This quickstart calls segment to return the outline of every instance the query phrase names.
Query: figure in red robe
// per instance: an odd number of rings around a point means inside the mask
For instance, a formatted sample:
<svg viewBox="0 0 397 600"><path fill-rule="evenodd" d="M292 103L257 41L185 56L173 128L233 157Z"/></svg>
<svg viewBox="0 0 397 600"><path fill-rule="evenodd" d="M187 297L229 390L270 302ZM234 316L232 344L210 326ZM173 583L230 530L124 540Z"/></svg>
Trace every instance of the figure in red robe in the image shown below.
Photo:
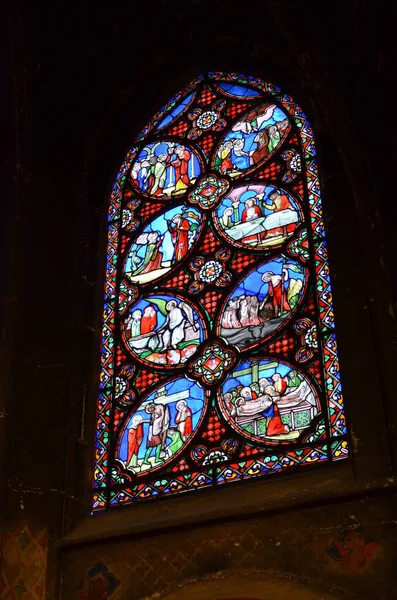
<svg viewBox="0 0 397 600"><path fill-rule="evenodd" d="M175 418L175 422L183 440L186 441L192 432L192 413L185 400L181 400L176 404L177 414Z"/></svg>
<svg viewBox="0 0 397 600"><path fill-rule="evenodd" d="M157 162L157 158L156 156L152 156L149 160L149 165L148 177L147 182L148 180L147 192L150 193L155 183L155 167Z"/></svg>
<svg viewBox="0 0 397 600"><path fill-rule="evenodd" d="M269 420L266 432L266 436L273 436L288 433L289 429L281 420L277 404L273 402L272 406L273 408L273 415Z"/></svg>
<svg viewBox="0 0 397 600"><path fill-rule="evenodd" d="M172 241L174 245L174 258L176 262L181 261L188 252L188 235L190 228L190 224L187 219L183 218L181 214L176 214L173 218L171 222L168 222L168 228L170 232L172 237Z"/></svg>
<svg viewBox="0 0 397 600"><path fill-rule="evenodd" d="M242 223L248 222L253 220L262 216L261 210L257 204L255 196L251 198L248 198L245 202L245 207L242 213L242 220L241 218ZM256 235L245 236L241 241L244 243L256 242L258 236Z"/></svg>
<svg viewBox="0 0 397 600"><path fill-rule="evenodd" d="M223 144L224 145L220 148L219 152L221 163L220 169L221 173L226 173L229 171L233 170L233 164L231 158L231 153L233 146L232 142L228 141Z"/></svg>
<svg viewBox="0 0 397 600"><path fill-rule="evenodd" d="M223 400L227 409L228 409L228 412L231 413L233 412L234 405L232 400L232 395L231 393L227 393L223 395Z"/></svg>
<svg viewBox="0 0 397 600"><path fill-rule="evenodd" d="M358 573L365 567L370 560L378 555L382 548L381 544L370 536L359 530L351 530L346 532L339 538L334 540L327 549L327 553L336 560L341 561L346 571L353 573Z"/></svg>
<svg viewBox="0 0 397 600"><path fill-rule="evenodd" d="M233 169L233 165L231 161L230 152L226 157L226 158L222 160L221 167L221 171L222 173L226 173L231 170Z"/></svg>
<svg viewBox="0 0 397 600"><path fill-rule="evenodd" d="M169 149L169 153L170 155L169 159L170 163L174 168L175 172L175 192L177 192L186 189L190 183L188 174L188 170L189 162L191 158L191 153L183 146L178 145L175 149L175 153L176 157L172 159L174 152L172 148Z"/></svg>
<svg viewBox="0 0 397 600"><path fill-rule="evenodd" d="M252 220L262 216L260 208L258 207L256 203L256 199L254 197L246 200L245 205L245 207L242 213L242 222L244 223Z"/></svg>
<svg viewBox="0 0 397 600"><path fill-rule="evenodd" d="M144 310L141 320L141 335L150 333L156 329L157 323L157 314L153 306L147 306Z"/></svg>
<svg viewBox="0 0 397 600"><path fill-rule="evenodd" d="M128 452L126 466L137 467L138 465L138 455L139 449L143 439L143 420L140 415L136 415L132 420L131 425L128 431Z"/></svg>
<svg viewBox="0 0 397 600"><path fill-rule="evenodd" d="M268 148L268 144L269 140L268 135L266 129L263 129L258 132L254 139L257 144L257 148L255 150L252 155L252 164L256 165L263 161L263 159L269 154Z"/></svg>
<svg viewBox="0 0 397 600"><path fill-rule="evenodd" d="M263 396L261 401L263 409L262 416L267 419L266 434L268 436L274 436L282 434L285 434L289 432L289 427L282 422L280 415L278 406L270 395L267 394Z"/></svg>
<svg viewBox="0 0 397 600"><path fill-rule="evenodd" d="M270 194L268 198L272 201L272 205L268 205L267 207L273 210L274 213L289 209L294 210L292 205L287 195L279 190L277 189ZM282 235L285 233L289 234L293 232L298 224L292 223L283 227L279 227L271 230L271 236Z"/></svg>
<svg viewBox="0 0 397 600"><path fill-rule="evenodd" d="M262 308L270 298L272 304L274 317L280 316L285 312L289 312L291 309L288 302L286 290L284 288L284 282L288 280L288 271L284 268L281 275L277 275L272 272L267 272L263 274L262 279L263 282L268 283L268 292L266 298L261 302L260 308Z"/></svg>
<svg viewBox="0 0 397 600"><path fill-rule="evenodd" d="M272 379L274 383L274 387L280 396L282 396L285 392L287 390L288 384L285 378L281 377L280 373L275 373L272 377Z"/></svg>

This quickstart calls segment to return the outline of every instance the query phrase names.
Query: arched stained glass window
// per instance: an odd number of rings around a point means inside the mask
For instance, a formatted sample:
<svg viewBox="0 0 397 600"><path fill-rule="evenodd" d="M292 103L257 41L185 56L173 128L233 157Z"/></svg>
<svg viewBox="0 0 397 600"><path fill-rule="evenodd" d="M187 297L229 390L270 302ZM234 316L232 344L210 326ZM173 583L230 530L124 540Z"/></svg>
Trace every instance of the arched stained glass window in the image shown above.
<svg viewBox="0 0 397 600"><path fill-rule="evenodd" d="M200 489L325 464L346 458L348 454L331 293L313 130L299 106L275 85L238 74L210 73L197 78L155 115L137 138L119 172L110 200L100 390L97 411L96 450L93 487L93 511Z"/></svg>

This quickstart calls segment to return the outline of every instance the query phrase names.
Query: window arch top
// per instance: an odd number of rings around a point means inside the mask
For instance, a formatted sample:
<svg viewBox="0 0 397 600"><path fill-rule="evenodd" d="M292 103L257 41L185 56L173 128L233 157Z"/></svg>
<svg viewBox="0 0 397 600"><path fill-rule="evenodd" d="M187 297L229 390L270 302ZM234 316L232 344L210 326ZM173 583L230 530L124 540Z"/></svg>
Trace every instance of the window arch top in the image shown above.
<svg viewBox="0 0 397 600"><path fill-rule="evenodd" d="M93 511L179 493L341 460L348 454L327 256L313 130L299 106L275 85L239 74L207 73L197 78L175 96L146 124L120 169L110 198L107 255L93 489Z"/></svg>

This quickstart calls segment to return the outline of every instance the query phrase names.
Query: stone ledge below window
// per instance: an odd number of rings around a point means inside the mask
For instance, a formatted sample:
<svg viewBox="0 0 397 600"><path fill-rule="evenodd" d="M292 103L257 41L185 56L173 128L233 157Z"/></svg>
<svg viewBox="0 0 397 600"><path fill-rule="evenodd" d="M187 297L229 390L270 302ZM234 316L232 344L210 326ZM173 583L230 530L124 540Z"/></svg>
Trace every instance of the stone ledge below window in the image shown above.
<svg viewBox="0 0 397 600"><path fill-rule="evenodd" d="M137 505L113 509L112 511L93 515L80 521L74 529L58 541L59 548L66 549L82 545L86 545L120 537L139 535L159 534L172 528L195 527L217 521L249 518L294 511L334 503L341 503L369 495L381 495L391 493L397 489L397 478L387 477L365 481L355 479L349 462L311 473L306 472L303 477L291 477L275 481L263 480L204 490L200 492L156 501L147 502Z"/></svg>

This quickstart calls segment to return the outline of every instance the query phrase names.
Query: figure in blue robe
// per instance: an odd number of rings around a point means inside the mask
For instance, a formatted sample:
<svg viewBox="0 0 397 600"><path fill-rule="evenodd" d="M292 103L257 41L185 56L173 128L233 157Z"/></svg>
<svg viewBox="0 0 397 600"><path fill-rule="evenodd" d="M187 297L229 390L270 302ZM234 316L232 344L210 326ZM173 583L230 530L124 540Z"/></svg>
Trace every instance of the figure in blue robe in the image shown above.
<svg viewBox="0 0 397 600"><path fill-rule="evenodd" d="M233 148L231 154L232 163L238 171L243 171L249 168L250 164L250 157L249 153L248 153L243 150L244 146L244 139L235 139L233 142Z"/></svg>

